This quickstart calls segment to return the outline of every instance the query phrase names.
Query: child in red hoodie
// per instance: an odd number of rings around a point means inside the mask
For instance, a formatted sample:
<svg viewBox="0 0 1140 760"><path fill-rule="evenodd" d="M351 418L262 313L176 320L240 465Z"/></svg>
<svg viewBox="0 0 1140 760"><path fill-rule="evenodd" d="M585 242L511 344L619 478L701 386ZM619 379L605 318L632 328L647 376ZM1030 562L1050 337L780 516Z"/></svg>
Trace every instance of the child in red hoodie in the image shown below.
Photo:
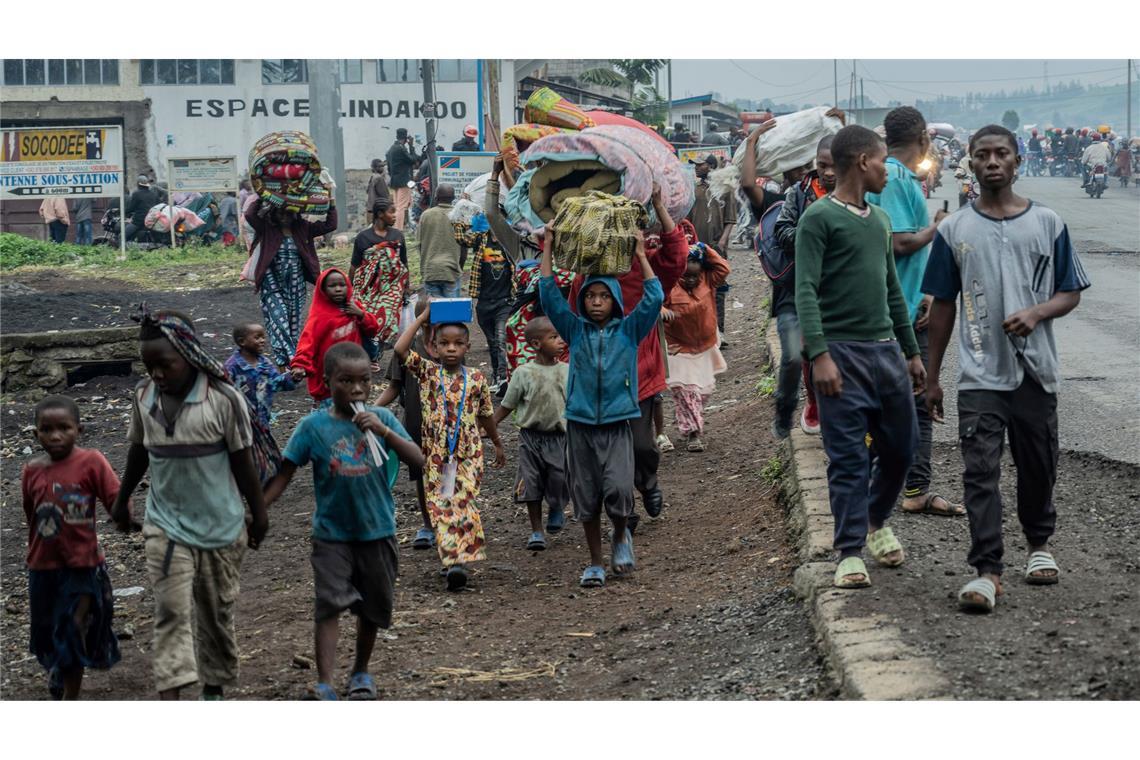
<svg viewBox="0 0 1140 760"><path fill-rule="evenodd" d="M379 323L375 317L364 310L361 304L352 298L352 286L344 272L336 267L322 271L317 280L307 319L298 342L297 349L291 364L291 372L295 382L308 377L308 391L316 403L330 398L330 391L325 382L322 364L325 353L333 344L349 341L363 345L379 333Z"/></svg>

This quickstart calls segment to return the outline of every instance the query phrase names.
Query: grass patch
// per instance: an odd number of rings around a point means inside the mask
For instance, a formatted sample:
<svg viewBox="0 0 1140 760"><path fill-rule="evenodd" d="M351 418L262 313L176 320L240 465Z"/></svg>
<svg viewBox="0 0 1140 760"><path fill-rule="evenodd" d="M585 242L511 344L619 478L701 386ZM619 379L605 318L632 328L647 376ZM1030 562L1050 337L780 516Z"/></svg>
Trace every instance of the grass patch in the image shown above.
<svg viewBox="0 0 1140 760"><path fill-rule="evenodd" d="M762 479L769 485L775 485L780 481L783 476L783 464L781 460L777 455L770 458L762 469L760 474Z"/></svg>
<svg viewBox="0 0 1140 760"><path fill-rule="evenodd" d="M760 397L765 398L773 396L777 388L777 379L770 366L765 367L755 387L756 392Z"/></svg>

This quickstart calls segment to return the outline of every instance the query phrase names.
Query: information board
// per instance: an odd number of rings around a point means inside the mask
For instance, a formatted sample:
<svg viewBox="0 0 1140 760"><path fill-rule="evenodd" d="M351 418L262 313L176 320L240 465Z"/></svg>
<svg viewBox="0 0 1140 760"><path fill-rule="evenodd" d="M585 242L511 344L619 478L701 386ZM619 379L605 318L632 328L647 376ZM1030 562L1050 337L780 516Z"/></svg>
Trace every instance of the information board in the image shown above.
<svg viewBox="0 0 1140 760"><path fill-rule="evenodd" d="M210 157L176 158L168 159L168 186L172 192L238 192L238 174L236 156Z"/></svg>
<svg viewBox="0 0 1140 760"><path fill-rule="evenodd" d="M11 128L0 130L0 199L35 199L49 196L82 197L123 196L123 150L121 126L80 126L76 127L45 127Z"/></svg>
<svg viewBox="0 0 1140 760"><path fill-rule="evenodd" d="M455 188L457 194L475 179L484 174L491 172L494 160L497 154L493 152L436 152L439 183L450 185Z"/></svg>

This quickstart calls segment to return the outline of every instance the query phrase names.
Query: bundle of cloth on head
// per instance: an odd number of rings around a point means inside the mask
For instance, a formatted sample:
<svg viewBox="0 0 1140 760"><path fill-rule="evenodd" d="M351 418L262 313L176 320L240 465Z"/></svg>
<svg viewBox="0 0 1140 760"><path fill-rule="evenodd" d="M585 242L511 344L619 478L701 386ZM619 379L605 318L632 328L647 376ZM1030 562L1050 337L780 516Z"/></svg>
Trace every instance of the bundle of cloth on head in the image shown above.
<svg viewBox="0 0 1140 760"><path fill-rule="evenodd" d="M777 126L759 137L756 143L756 172L758 176L772 176L807 165L813 161L819 141L824 137L835 134L844 126L837 116L828 116L829 107L818 107L777 117ZM746 156L750 153L747 143L741 143L733 156L733 163L738 167L742 166Z"/></svg>
<svg viewBox="0 0 1140 760"><path fill-rule="evenodd" d="M157 329L192 367L205 374L211 384L221 383L233 385L222 363L207 353L200 343L192 324L173 314L162 312L152 312L144 301L132 318L144 329ZM239 391L238 395L246 406L253 433L253 459L263 485L276 475L281 461L281 455L267 425L260 420L258 412L245 394Z"/></svg>
<svg viewBox="0 0 1140 760"><path fill-rule="evenodd" d="M553 220L567 199L582 196L592 190L618 195L644 204L649 202L655 182L661 189L664 203L673 219L684 218L694 203L693 185L676 156L664 144L644 130L620 125L603 125L578 132L550 135L539 139L520 157L521 163L540 162L538 166L522 173L508 193L505 206L510 222L522 230L535 230ZM655 215L650 214L650 226L657 223Z"/></svg>
<svg viewBox="0 0 1140 760"><path fill-rule="evenodd" d="M184 231L192 231L207 223L192 210L183 206L164 204L157 204L148 211L143 224L147 229L161 233L168 233L171 228L171 220Z"/></svg>
<svg viewBox="0 0 1140 760"><path fill-rule="evenodd" d="M255 192L272 207L284 211L317 216L327 214L330 204L330 196L320 181L321 167L315 143L307 134L299 131L280 131L270 133L256 142L249 154L250 182Z"/></svg>
<svg viewBox="0 0 1140 760"><path fill-rule="evenodd" d="M546 234L552 235L552 249L553 261L558 267L585 275L621 275L629 272L636 249L639 233L648 226L648 215L643 204L626 198L592 190L583 195L570 198L563 203L557 215L546 229Z"/></svg>
<svg viewBox="0 0 1140 760"><path fill-rule="evenodd" d="M543 86L531 94L524 107L524 122L507 128L504 132L501 149L504 156L504 169L513 177L520 169L519 155L528 149L532 143L547 135L574 132L595 126L595 121L580 108L549 88Z"/></svg>

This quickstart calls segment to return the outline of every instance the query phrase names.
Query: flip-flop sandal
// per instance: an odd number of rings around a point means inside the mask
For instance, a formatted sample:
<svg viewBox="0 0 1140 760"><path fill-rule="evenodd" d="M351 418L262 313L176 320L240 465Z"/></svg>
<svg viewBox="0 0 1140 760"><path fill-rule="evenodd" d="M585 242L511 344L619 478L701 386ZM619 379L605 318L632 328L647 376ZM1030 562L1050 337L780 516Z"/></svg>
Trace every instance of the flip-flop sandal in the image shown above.
<svg viewBox="0 0 1140 760"><path fill-rule="evenodd" d="M834 577L834 586L843 589L851 589L866 588L871 586L870 577L864 562L861 557L851 556L844 559L838 564ZM848 576L863 575L863 581L850 580Z"/></svg>
<svg viewBox="0 0 1140 760"><path fill-rule="evenodd" d="M547 533L557 533L565 526L565 515L563 509L550 509L546 526Z"/></svg>
<svg viewBox="0 0 1140 760"><path fill-rule="evenodd" d="M468 575L465 567L461 565L453 565L448 570L446 575L448 591L460 591L467 585L468 579Z"/></svg>
<svg viewBox="0 0 1140 760"><path fill-rule="evenodd" d="M980 577L972 580L963 586L959 593L958 598L959 607L962 611L988 613L992 612L996 603L996 586L989 578ZM970 598L971 594L981 598Z"/></svg>
<svg viewBox="0 0 1140 760"><path fill-rule="evenodd" d="M316 686L309 689L304 696L304 700L309 701L340 701L336 692L329 684L323 683L317 683Z"/></svg>
<svg viewBox="0 0 1140 760"><path fill-rule="evenodd" d="M1031 585L1052 585L1059 583L1059 568L1050 552L1042 551L1034 551L1029 556L1024 577L1026 582ZM1052 575L1042 576L1035 576L1031 573L1048 570L1054 571Z"/></svg>
<svg viewBox="0 0 1140 760"><path fill-rule="evenodd" d="M546 541L542 532L533 532L527 544L527 551L544 551L546 548Z"/></svg>
<svg viewBox="0 0 1140 760"><path fill-rule="evenodd" d="M606 573L604 567L597 565L591 565L585 569L580 579L580 586L584 588L596 588L605 586Z"/></svg>
<svg viewBox="0 0 1140 760"><path fill-rule="evenodd" d="M955 504L939 494L928 493L919 508L912 508L900 507L901 511L910 514L926 514L951 517L967 515L967 511L963 505ZM947 506L937 506L938 499Z"/></svg>
<svg viewBox="0 0 1140 760"><path fill-rule="evenodd" d="M901 544L895 536L890 527L884 527L869 534L867 541L867 547L871 555L882 567L899 567L905 560L905 553ZM887 555L897 551L900 557L893 560L886 560Z"/></svg>
<svg viewBox="0 0 1140 760"><path fill-rule="evenodd" d="M624 535L625 541L621 543L616 543L612 544L612 568L615 575L624 575L634 570L636 566L631 533L627 529Z"/></svg>
<svg viewBox="0 0 1140 760"><path fill-rule="evenodd" d="M348 699L355 701L373 701L377 700L377 691L372 678L369 673L357 672L352 675L349 683L348 694Z"/></svg>
<svg viewBox="0 0 1140 760"><path fill-rule="evenodd" d="M417 531L411 545L414 550L426 550L431 548L435 542L434 532L426 528L420 528Z"/></svg>
<svg viewBox="0 0 1140 760"><path fill-rule="evenodd" d="M687 451L695 453L703 452L707 449L705 443L698 437L689 440L686 446Z"/></svg>

